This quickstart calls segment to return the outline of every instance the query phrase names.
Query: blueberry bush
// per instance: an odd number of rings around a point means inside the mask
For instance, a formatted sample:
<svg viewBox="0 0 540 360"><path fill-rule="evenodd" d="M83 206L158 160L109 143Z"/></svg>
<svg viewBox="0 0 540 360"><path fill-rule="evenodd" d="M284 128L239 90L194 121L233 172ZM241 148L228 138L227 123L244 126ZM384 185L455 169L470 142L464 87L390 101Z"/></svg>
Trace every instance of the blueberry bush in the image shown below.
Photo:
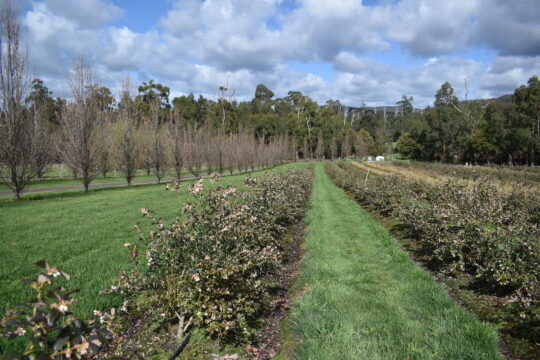
<svg viewBox="0 0 540 360"><path fill-rule="evenodd" d="M257 319L269 309L272 290L282 266L285 236L291 228L302 220L309 204L312 182L312 168L284 171L253 178L248 177L243 187L221 186L218 179L214 184L198 181L189 186L190 199L182 206L180 214L172 224L166 224L151 210L144 208L141 213L152 223L153 230L147 233L139 228L139 241L125 244L135 261L141 261L138 271L121 274L111 291L122 292L125 297L123 322L129 326L118 326L112 331L119 334L113 353L124 354L131 349L148 356L156 348L166 346L157 339L154 347L150 336L124 335L130 332L134 324L145 323L140 327L153 328L152 335L159 329L176 328L182 333L183 324L192 324L205 330L210 337L233 342L250 342ZM168 184L170 190L179 191L179 184ZM145 249L144 257L139 255L139 249Z"/></svg>

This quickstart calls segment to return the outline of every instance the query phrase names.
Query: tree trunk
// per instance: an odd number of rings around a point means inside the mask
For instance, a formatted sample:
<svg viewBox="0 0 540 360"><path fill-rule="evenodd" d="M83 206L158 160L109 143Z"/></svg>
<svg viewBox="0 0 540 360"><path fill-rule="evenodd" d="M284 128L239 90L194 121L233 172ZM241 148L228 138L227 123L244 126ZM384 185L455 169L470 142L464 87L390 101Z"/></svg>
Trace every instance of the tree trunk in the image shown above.
<svg viewBox="0 0 540 360"><path fill-rule="evenodd" d="M83 175L83 182L85 190L85 194L89 192L89 187L91 180L91 178L90 173L88 169L84 169L83 172L82 177Z"/></svg>

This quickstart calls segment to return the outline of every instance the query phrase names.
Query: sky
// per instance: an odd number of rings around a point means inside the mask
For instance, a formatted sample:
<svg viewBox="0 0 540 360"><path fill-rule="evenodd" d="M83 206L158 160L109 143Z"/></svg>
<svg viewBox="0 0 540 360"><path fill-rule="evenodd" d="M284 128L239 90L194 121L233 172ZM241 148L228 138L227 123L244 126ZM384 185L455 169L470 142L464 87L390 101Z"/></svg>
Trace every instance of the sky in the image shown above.
<svg viewBox="0 0 540 360"><path fill-rule="evenodd" d="M329 99L338 100L349 106L393 105L404 95L413 96L416 108L432 105L435 93L446 80L451 83L460 99L488 98L510 93L533 75L540 75L540 0L203 0L11 0L18 9L29 51L29 62L33 73L44 81L56 96L69 97L68 81L73 60L82 55L93 67L95 80L118 94L120 83L128 74L136 85L152 79L171 88L171 97L192 93L217 99L220 86L227 86L238 102L251 99L258 84L263 83L279 97L287 96L288 91L300 91L322 104Z"/></svg>

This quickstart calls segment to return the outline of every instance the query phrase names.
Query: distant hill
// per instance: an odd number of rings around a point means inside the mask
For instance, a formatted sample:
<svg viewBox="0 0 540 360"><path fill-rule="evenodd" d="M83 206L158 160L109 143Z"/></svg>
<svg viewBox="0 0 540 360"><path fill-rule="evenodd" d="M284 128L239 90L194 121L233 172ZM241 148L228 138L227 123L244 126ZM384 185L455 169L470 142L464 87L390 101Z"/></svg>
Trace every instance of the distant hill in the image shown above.
<svg viewBox="0 0 540 360"><path fill-rule="evenodd" d="M355 112L362 111L366 113L385 113L388 115L396 115L401 113L402 111L402 107L398 105L389 105L387 106L383 105L381 106L376 106L354 107L347 107L349 112ZM425 109L416 109L415 107L414 111L417 112L421 112Z"/></svg>
<svg viewBox="0 0 540 360"><path fill-rule="evenodd" d="M506 104L510 104L512 101L512 94L506 94L496 98L482 99L478 99L468 100L471 102L477 102L483 105L483 106L487 106L488 104L496 102L497 103ZM460 105L465 104L465 101L460 101L459 103Z"/></svg>
<svg viewBox="0 0 540 360"><path fill-rule="evenodd" d="M401 106L397 105L383 105L379 106L373 106L357 107L347 106L348 112L354 112L363 111L366 113L385 113L388 115L396 115L401 113ZM496 98L481 99L477 99L467 100L470 102L477 102L484 106L486 106L491 103L496 102L503 104L510 104L512 101L512 94L506 94ZM414 108L414 112L420 112L424 111L427 107L423 109ZM463 105L467 102L464 100L459 101L459 105Z"/></svg>

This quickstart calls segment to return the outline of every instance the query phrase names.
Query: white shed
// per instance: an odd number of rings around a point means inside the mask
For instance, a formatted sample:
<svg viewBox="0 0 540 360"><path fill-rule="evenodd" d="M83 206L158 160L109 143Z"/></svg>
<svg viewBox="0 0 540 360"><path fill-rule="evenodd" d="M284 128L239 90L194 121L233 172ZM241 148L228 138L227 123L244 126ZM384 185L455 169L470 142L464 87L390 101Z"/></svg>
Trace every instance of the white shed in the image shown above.
<svg viewBox="0 0 540 360"><path fill-rule="evenodd" d="M375 161L384 161L384 156L376 156Z"/></svg>

